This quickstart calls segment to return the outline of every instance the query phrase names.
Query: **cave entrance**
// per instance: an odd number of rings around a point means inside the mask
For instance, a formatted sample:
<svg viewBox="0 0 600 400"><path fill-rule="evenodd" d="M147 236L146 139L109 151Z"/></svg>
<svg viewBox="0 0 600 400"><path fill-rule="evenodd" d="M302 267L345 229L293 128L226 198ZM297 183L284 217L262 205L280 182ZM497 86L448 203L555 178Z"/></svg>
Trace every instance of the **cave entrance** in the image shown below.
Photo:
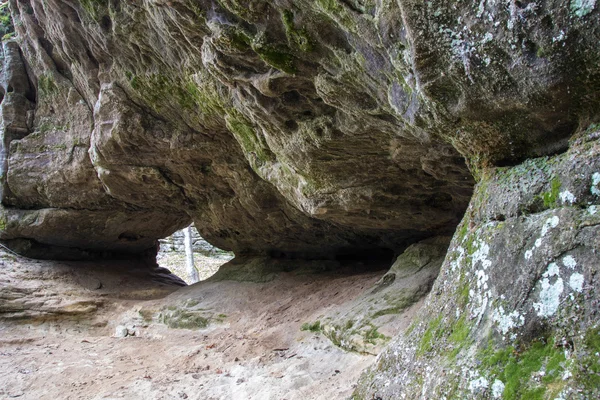
<svg viewBox="0 0 600 400"><path fill-rule="evenodd" d="M216 273L220 266L228 262L234 258L234 253L220 249L212 245L202 238L193 224L188 227L181 230L177 231L170 236L159 240L160 244L160 248L156 259L160 267L166 268L186 282L188 284L192 284L207 279ZM193 257L193 265L197 272L197 277L190 271L186 257L186 235L189 234L191 253Z"/></svg>

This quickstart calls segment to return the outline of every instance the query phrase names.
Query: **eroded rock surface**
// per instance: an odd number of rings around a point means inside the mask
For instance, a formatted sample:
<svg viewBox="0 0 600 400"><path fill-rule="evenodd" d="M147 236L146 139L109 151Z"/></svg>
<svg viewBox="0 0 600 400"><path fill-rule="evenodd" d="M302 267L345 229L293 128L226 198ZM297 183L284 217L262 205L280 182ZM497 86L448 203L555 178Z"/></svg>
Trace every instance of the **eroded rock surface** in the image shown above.
<svg viewBox="0 0 600 400"><path fill-rule="evenodd" d="M466 156L473 171L490 163L508 163L561 150L580 122L597 116L599 37L595 3L575 2L568 8L560 2L524 3L321 1L314 2L160 1L123 2L107 1L10 1L24 63L14 42L5 44L5 121L12 121L4 136L5 168L3 202L6 212L3 239L27 238L46 244L63 246L58 237L87 225L88 231L71 247L136 253L193 219L204 237L223 249L252 253L329 254L345 249L385 247L398 250L420 238L453 232L467 204L473 182L461 156ZM107 219L132 227L125 231L100 223Z"/></svg>
<svg viewBox="0 0 600 400"><path fill-rule="evenodd" d="M459 226L431 294L417 322L394 342L355 391L358 398L416 398L454 394L468 398L547 396L598 397L597 252L597 210L600 179L597 124L600 119L600 8L594 0L549 1L283 0L137 0L9 0L17 37L3 42L0 160L1 203L0 240L20 252L47 258L135 257L153 261L157 240L194 221L202 236L214 245L240 256L219 271L212 283L234 280L266 286L292 266L335 267L342 258L373 254L401 254L409 245L449 235ZM438 254L426 263L415 262L426 291L442 257ZM391 299L401 300L402 281L388 287ZM346 317L332 314L328 317L334 329ZM479 184L467 210L475 179Z"/></svg>
<svg viewBox="0 0 600 400"><path fill-rule="evenodd" d="M598 126L573 141L570 150L559 156L533 159L517 166L488 170L476 188L474 197L452 242L439 276L423 308L405 335L400 335L380 357L376 364L364 376L354 398L453 398L562 398L585 399L598 397L600 336L598 311L600 230L600 147Z"/></svg>

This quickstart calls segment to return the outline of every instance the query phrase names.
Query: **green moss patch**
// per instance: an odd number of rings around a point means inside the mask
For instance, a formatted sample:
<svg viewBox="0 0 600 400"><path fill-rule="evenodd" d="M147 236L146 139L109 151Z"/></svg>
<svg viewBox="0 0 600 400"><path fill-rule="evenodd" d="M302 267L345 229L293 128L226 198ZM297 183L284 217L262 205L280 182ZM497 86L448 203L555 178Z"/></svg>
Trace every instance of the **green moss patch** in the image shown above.
<svg viewBox="0 0 600 400"><path fill-rule="evenodd" d="M282 14L282 19L285 29L289 44L297 47L304 52L311 52L314 48L314 44L307 31L303 28L296 28L294 21L294 13L290 10L284 10Z"/></svg>
<svg viewBox="0 0 600 400"><path fill-rule="evenodd" d="M47 96L51 96L57 93L58 87L55 82L53 77L48 74L43 74L38 77L38 89L42 94Z"/></svg>
<svg viewBox="0 0 600 400"><path fill-rule="evenodd" d="M248 120L238 112L230 113L226 118L226 122L227 128L231 131L242 148L245 154L250 155L250 161L257 161L261 163L275 160L275 158L272 152L271 152L261 136L257 135L254 128ZM258 160L251 159L255 156Z"/></svg>
<svg viewBox="0 0 600 400"><path fill-rule="evenodd" d="M575 378L578 383L588 391L600 390L600 356L597 354L600 354L600 327L587 330L584 339L585 351L585 355L580 358Z"/></svg>
<svg viewBox="0 0 600 400"><path fill-rule="evenodd" d="M321 326L321 322L318 320L313 323L306 323L302 324L301 328L301 331L320 332L322 327Z"/></svg>
<svg viewBox="0 0 600 400"><path fill-rule="evenodd" d="M553 338L547 340L543 339L535 340L528 344L520 347L509 346L503 349L495 350L490 346L477 357L481 361L482 373L500 380L505 384L502 399L522 399L541 400L547 398L554 398L563 386L555 383L560 381L565 370L566 360L564 350L556 346Z"/></svg>
<svg viewBox="0 0 600 400"><path fill-rule="evenodd" d="M443 335L442 317L441 315L436 318L430 321L427 328L423 334L419 343L416 354L419 356L423 356L426 353L430 352L434 347L435 342L441 339Z"/></svg>
<svg viewBox="0 0 600 400"><path fill-rule="evenodd" d="M550 185L551 186L550 191L542 193L541 196L544 206L546 209L555 207L556 206L561 186L561 180L555 177L551 180Z"/></svg>

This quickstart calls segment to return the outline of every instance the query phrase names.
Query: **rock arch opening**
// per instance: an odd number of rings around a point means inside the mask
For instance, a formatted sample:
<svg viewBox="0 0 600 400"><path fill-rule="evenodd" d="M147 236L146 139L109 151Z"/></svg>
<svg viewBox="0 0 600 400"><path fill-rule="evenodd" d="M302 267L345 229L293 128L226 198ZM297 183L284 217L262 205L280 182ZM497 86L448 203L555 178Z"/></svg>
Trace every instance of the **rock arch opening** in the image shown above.
<svg viewBox="0 0 600 400"><path fill-rule="evenodd" d="M190 226L178 231L167 237L159 240L159 250L156 259L159 266L168 269L188 284L192 284L207 279L216 273L220 266L228 262L234 258L234 254L214 246L201 237L198 231L193 224ZM191 252L193 263L193 267L197 272L196 277L189 269L186 258L186 244L185 231L187 228L191 233Z"/></svg>

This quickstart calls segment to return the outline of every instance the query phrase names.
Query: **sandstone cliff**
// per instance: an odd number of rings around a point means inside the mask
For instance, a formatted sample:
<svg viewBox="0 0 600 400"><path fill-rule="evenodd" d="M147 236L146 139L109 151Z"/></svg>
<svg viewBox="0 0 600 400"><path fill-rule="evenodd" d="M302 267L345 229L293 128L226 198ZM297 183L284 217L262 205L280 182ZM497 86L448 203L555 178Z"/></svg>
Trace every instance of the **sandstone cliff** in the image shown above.
<svg viewBox="0 0 600 400"><path fill-rule="evenodd" d="M235 0L9 0L16 35L3 41L0 166L1 196L0 240L11 248L36 257L80 259L122 257L154 259L157 240L193 222L205 239L222 249L234 251L247 266L262 258L329 259L400 255L412 243L455 234L432 295L408 334L400 335L356 390L359 398L423 397L454 394L459 397L597 396L598 317L595 313L599 246L596 207L599 201L598 122L600 118L600 12L595 0L498 1L336 0L293 1ZM513 365L525 376L543 372L543 377L512 381L499 370ZM523 367L532 350L543 352L540 365Z"/></svg>

